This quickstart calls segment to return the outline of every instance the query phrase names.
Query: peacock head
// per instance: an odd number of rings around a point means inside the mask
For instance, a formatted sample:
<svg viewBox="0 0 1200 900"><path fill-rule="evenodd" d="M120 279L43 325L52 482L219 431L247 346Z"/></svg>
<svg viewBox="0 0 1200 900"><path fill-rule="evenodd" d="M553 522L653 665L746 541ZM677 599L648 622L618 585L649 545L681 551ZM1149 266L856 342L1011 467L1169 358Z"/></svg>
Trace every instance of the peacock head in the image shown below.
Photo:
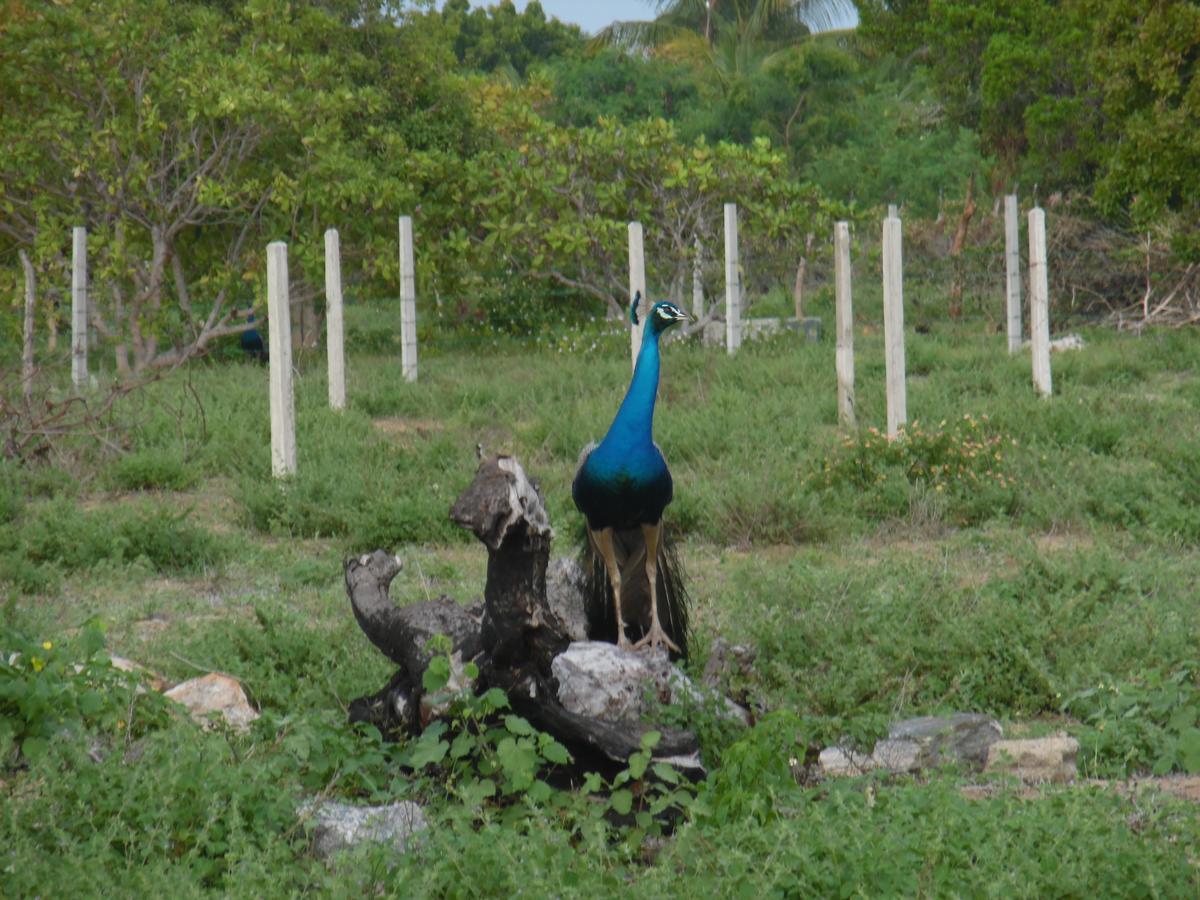
<svg viewBox="0 0 1200 900"><path fill-rule="evenodd" d="M690 319L689 315L677 306L669 301L662 301L655 304L651 309L648 316L648 327L657 335L662 333L675 324Z"/></svg>

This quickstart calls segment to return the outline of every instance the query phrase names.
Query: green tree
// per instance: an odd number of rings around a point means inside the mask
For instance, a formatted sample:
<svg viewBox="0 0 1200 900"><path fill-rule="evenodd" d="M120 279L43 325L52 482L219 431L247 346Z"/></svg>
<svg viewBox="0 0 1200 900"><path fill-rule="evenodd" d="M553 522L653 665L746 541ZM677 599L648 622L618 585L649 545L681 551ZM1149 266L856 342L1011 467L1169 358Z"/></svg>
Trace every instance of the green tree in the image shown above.
<svg viewBox="0 0 1200 900"><path fill-rule="evenodd" d="M626 225L635 219L644 223L649 274L659 290L679 294L690 269L696 237L712 248L718 243L724 202L737 202L742 209L741 236L748 270L771 266L810 231L825 231L835 210L817 189L789 177L786 156L762 140L746 145L683 141L672 124L657 118L628 123L602 118L594 127L561 128L539 115L530 93L489 84L481 100L481 115L494 124L499 145L471 160L464 186L465 220L477 223L468 236L476 254L494 260L507 271L603 301L613 316L622 316L628 297Z"/></svg>
<svg viewBox="0 0 1200 900"><path fill-rule="evenodd" d="M1088 0L1082 4L1094 23L1090 61L1098 84L1101 109L1108 126L1097 190L1099 202L1110 211L1128 209L1134 222L1143 227L1150 223L1169 221L1177 234L1177 247L1193 256L1200 255L1200 140L1200 82L1195 74L1200 53L1200 7L1193 3L1142 3L1131 0Z"/></svg>
<svg viewBox="0 0 1200 900"><path fill-rule="evenodd" d="M601 116L629 121L649 118L679 119L690 114L698 104L698 90L690 67L672 61L623 53L610 47L593 53L561 59L548 68L553 81L553 94L546 113L560 124L581 127L594 124Z"/></svg>
<svg viewBox="0 0 1200 900"><path fill-rule="evenodd" d="M9 2L0 37L6 63L0 67L0 94L6 99L0 132L0 232L7 244L32 248L42 265L61 268L71 224L88 226L96 326L113 344L118 370L142 370L176 364L245 326L234 313L261 296L263 244L280 237L294 244L294 279L302 297L318 279L320 232L329 224L344 228L344 245L358 249L368 275L394 273L393 253L379 250L393 231L394 214L438 193L459 154L470 150L473 132L465 92L444 76L452 59L437 35L348 3L290 4L282 0L250 0L244 3L172 3L165 0L79 0L35 7Z"/></svg>
<svg viewBox="0 0 1200 900"><path fill-rule="evenodd" d="M863 37L878 49L917 56L928 69L952 121L978 131L984 151L996 156L996 185L1021 177L1047 187L1092 191L1109 216L1126 217L1140 227L1169 220L1180 235L1194 231L1198 150L1194 136L1200 121L1200 104L1196 99L1195 62L1200 53L1200 11L1194 2L1115 0L863 0Z"/></svg>
<svg viewBox="0 0 1200 900"><path fill-rule="evenodd" d="M518 12L511 0L505 0L492 6L471 9L468 0L448 0L440 15L448 30L456 58L462 65L477 71L510 73L520 78L524 78L532 66L580 53L585 45L584 35L577 26L563 23L556 19L547 19L538 0L530 0L522 12Z"/></svg>

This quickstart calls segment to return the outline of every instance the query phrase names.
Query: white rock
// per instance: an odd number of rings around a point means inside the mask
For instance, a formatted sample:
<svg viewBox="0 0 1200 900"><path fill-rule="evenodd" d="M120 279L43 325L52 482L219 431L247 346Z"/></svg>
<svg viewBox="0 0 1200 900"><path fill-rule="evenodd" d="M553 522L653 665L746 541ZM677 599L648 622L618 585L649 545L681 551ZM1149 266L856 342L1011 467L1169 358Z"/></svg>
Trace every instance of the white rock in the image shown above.
<svg viewBox="0 0 1200 900"><path fill-rule="evenodd" d="M1074 780L1076 773L1076 761L1079 745L1076 739L1061 735L1042 738L998 741L989 746L985 771L1012 774L1027 782L1068 782Z"/></svg>
<svg viewBox="0 0 1200 900"><path fill-rule="evenodd" d="M874 767L896 773L917 772L921 767L921 746L917 741L906 739L888 739L877 741L872 756Z"/></svg>
<svg viewBox="0 0 1200 900"><path fill-rule="evenodd" d="M552 662L551 671L558 685L558 700L567 710L582 715L607 721L634 721L647 712L646 693L661 703L710 703L714 695L700 688L670 662L665 651L647 652L622 649L608 642L581 641L573 643ZM750 717L745 710L725 698L721 698L725 716L747 725Z"/></svg>
<svg viewBox="0 0 1200 900"><path fill-rule="evenodd" d="M363 807L332 801L310 801L300 806L299 813L305 820L305 828L312 834L314 854L319 858L327 859L334 853L368 842L393 845L398 852L405 852L413 836L428 827L421 807L416 803L405 801L385 806Z"/></svg>
<svg viewBox="0 0 1200 900"><path fill-rule="evenodd" d="M551 663L551 672L558 684L558 700L568 711L608 721L637 720L645 712L644 694L648 691L663 703L670 702L669 673L670 665L665 654L643 654L605 642L582 641L573 643Z"/></svg>
<svg viewBox="0 0 1200 900"><path fill-rule="evenodd" d="M259 717L259 713L252 708L239 682L230 676L217 673L211 673L205 676L184 682L165 692L165 696L185 706L194 718L202 724L208 725L207 715L218 711L227 724L236 731L245 731L251 722Z"/></svg>
<svg viewBox="0 0 1200 900"><path fill-rule="evenodd" d="M1069 334L1050 341L1049 348L1052 352L1076 350L1083 350L1085 345L1081 336L1077 334Z"/></svg>
<svg viewBox="0 0 1200 900"><path fill-rule="evenodd" d="M869 756L857 753L845 748L834 746L821 751L818 761L823 775L827 777L861 775L871 770L874 766L873 759Z"/></svg>

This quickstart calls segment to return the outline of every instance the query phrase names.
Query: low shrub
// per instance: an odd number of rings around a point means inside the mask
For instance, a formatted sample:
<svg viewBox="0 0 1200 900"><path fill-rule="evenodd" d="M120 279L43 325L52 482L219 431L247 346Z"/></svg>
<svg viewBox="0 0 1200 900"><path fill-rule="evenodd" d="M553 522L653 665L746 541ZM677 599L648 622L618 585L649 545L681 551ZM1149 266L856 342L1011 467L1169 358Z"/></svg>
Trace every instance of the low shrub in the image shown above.
<svg viewBox="0 0 1200 900"><path fill-rule="evenodd" d="M187 490L197 482L197 469L185 463L179 455L163 448L150 448L133 452L122 457L109 468L108 473L114 487L121 490Z"/></svg>

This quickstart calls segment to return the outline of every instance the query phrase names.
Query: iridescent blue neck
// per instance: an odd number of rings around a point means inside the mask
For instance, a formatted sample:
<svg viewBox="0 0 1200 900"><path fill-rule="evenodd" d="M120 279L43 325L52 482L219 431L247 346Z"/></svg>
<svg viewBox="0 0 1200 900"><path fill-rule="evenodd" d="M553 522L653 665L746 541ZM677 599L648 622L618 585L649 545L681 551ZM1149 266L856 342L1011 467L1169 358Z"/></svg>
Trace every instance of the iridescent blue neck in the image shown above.
<svg viewBox="0 0 1200 900"><path fill-rule="evenodd" d="M626 442L641 440L652 443L652 432L653 416L660 373L659 335L648 322L644 330L642 342L629 388L605 439L613 438Z"/></svg>

